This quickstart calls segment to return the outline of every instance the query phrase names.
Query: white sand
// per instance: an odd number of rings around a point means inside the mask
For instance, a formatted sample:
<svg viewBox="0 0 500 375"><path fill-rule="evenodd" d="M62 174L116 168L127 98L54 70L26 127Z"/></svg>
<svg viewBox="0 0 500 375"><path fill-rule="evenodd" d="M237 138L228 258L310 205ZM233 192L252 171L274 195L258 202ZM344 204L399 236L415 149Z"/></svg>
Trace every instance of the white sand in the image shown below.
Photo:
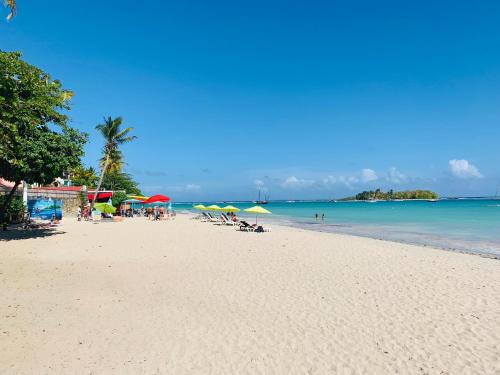
<svg viewBox="0 0 500 375"><path fill-rule="evenodd" d="M0 242L0 374L368 374L500 374L500 261L477 256L349 236L313 232L273 226L273 232L261 234L237 232L233 227L220 227L179 217L172 222L151 222L138 218L119 223L78 223L68 218L61 229L66 233L42 238Z"/></svg>

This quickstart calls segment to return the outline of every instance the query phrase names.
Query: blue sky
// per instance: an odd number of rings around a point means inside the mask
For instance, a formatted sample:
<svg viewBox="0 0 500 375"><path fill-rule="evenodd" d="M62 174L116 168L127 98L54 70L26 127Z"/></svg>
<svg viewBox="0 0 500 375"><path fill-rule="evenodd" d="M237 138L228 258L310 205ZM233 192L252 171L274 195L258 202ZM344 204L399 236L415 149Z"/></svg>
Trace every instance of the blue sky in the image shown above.
<svg viewBox="0 0 500 375"><path fill-rule="evenodd" d="M276 199L341 197L369 188L430 188L444 195L493 195L500 179L500 1L465 2L447 1L402 2L398 1L317 2L309 1L153 1L141 6L137 1L109 1L96 3L73 1L18 1L19 13L12 22L0 22L0 49L21 51L27 61L41 67L75 92L71 114L73 126L92 134L84 156L86 165L96 165L102 143L94 129L104 116L122 116L126 125L134 126L138 140L124 147L127 166L146 194L161 192L177 200L255 199L259 187Z"/></svg>

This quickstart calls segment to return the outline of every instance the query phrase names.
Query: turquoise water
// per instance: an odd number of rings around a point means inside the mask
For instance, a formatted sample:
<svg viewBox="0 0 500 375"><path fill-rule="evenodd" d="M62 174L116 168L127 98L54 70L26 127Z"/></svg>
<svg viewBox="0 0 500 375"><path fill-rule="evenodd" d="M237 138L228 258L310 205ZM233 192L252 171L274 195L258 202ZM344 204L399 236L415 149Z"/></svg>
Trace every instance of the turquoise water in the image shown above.
<svg viewBox="0 0 500 375"><path fill-rule="evenodd" d="M264 223L280 222L289 225L322 231L337 232L440 247L471 252L500 256L500 200L490 199L453 199L434 202L420 201L379 201L374 203L364 202L296 202L274 201L264 206L273 213L259 219ZM179 211L192 209L190 204L174 204L174 208ZM242 209L253 206L253 203L232 203ZM320 216L319 220L314 219L317 212ZM321 214L325 214L325 219L321 220ZM214 202L204 202L209 205ZM239 216L252 216L240 214Z"/></svg>

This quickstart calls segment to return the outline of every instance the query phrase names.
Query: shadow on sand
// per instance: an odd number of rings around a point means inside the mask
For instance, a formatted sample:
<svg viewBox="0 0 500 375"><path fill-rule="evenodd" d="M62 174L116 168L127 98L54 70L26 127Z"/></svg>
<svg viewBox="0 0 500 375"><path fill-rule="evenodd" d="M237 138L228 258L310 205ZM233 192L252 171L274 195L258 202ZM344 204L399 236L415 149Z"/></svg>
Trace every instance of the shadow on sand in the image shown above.
<svg viewBox="0 0 500 375"><path fill-rule="evenodd" d="M0 231L0 242L6 241L38 238L42 238L67 233L56 228L49 228L51 227L43 228L36 228L27 230L17 227L11 227L6 231Z"/></svg>

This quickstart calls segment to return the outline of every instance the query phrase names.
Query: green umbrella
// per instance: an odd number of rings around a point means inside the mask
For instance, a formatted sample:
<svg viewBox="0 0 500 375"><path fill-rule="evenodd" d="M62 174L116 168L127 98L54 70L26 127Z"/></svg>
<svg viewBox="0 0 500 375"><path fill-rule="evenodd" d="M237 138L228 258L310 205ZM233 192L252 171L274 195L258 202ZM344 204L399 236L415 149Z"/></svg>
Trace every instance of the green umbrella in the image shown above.
<svg viewBox="0 0 500 375"><path fill-rule="evenodd" d="M116 208L110 204L108 203L96 203L95 205L94 203L94 208L105 214L110 213L114 213L116 212Z"/></svg>
<svg viewBox="0 0 500 375"><path fill-rule="evenodd" d="M199 204L192 207L195 209L200 210L205 210L208 208L206 207L202 204Z"/></svg>

